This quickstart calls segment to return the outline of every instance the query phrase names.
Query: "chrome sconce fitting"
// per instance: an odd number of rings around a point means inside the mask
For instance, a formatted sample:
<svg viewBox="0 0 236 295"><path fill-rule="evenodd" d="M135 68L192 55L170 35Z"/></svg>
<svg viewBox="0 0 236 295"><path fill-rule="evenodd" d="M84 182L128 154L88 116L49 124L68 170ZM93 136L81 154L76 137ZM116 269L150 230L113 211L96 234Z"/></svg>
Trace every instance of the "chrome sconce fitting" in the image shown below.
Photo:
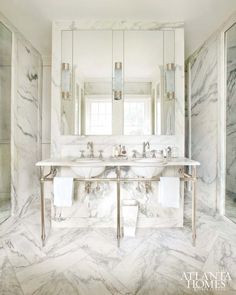
<svg viewBox="0 0 236 295"><path fill-rule="evenodd" d="M68 63L62 63L61 74L61 93L62 99L67 100L71 100L72 95L71 92L71 73L70 64Z"/></svg>
<svg viewBox="0 0 236 295"><path fill-rule="evenodd" d="M114 100L121 100L122 98L123 83L122 82L122 62L115 62L114 69L113 87L113 92Z"/></svg>
<svg viewBox="0 0 236 295"><path fill-rule="evenodd" d="M88 181L86 182L85 183L85 191L88 195L91 191L92 189L92 183Z"/></svg>
<svg viewBox="0 0 236 295"><path fill-rule="evenodd" d="M168 100L174 99L175 97L175 64L173 63L167 63L165 69L165 95Z"/></svg>

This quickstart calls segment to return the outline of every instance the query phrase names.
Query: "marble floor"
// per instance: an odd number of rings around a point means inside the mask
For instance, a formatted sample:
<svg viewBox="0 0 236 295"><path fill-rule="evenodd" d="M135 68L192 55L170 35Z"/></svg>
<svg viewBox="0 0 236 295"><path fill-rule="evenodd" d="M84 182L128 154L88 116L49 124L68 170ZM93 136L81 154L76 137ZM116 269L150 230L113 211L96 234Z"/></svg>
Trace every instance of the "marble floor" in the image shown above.
<svg viewBox="0 0 236 295"><path fill-rule="evenodd" d="M45 294L65 294L69 295L80 294L92 295L121 294L141 294L146 295L173 294L177 295L190 294L236 294L236 226L220 217L207 214L203 210L199 210L197 216L197 231L198 235L196 248L191 245L190 212L187 204L185 225L184 229L161 229L137 230L137 238L125 238L118 249L116 245L115 233L113 229L58 229L51 230L45 248L40 247L39 206L37 200L26 213L20 219L10 218L0 226L0 294ZM229 272L231 279L224 290L195 291L191 288L187 288L187 283L183 276L183 272L196 272L200 274L207 272L224 272Z"/></svg>
<svg viewBox="0 0 236 295"><path fill-rule="evenodd" d="M232 192L228 191L226 192L225 205L225 215L229 218L234 222L236 223L236 194Z"/></svg>

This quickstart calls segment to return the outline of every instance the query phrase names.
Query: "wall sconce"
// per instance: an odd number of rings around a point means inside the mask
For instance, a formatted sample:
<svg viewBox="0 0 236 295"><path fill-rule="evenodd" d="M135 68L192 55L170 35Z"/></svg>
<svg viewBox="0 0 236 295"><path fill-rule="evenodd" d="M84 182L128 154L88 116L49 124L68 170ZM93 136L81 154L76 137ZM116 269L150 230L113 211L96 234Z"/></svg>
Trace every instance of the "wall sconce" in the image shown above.
<svg viewBox="0 0 236 295"><path fill-rule="evenodd" d="M62 98L66 100L70 100L71 96L71 77L70 64L68 63L62 63L61 78L61 92Z"/></svg>
<svg viewBox="0 0 236 295"><path fill-rule="evenodd" d="M114 100L121 100L122 98L122 80L122 63L120 62L115 62L114 76L113 85L113 90Z"/></svg>
<svg viewBox="0 0 236 295"><path fill-rule="evenodd" d="M173 63L167 63L165 69L165 90L166 98L169 99L174 99L175 97L175 64Z"/></svg>

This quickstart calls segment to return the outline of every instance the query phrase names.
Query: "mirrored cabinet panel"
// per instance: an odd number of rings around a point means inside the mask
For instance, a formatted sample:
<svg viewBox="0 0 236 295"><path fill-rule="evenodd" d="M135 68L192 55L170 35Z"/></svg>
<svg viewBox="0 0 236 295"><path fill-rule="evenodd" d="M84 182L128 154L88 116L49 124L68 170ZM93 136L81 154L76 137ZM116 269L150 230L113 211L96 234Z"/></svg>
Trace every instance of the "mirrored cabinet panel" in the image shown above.
<svg viewBox="0 0 236 295"><path fill-rule="evenodd" d="M61 131L62 135L175 135L175 37L174 30L132 30L128 31L114 30L73 30L61 32L62 45L61 50Z"/></svg>

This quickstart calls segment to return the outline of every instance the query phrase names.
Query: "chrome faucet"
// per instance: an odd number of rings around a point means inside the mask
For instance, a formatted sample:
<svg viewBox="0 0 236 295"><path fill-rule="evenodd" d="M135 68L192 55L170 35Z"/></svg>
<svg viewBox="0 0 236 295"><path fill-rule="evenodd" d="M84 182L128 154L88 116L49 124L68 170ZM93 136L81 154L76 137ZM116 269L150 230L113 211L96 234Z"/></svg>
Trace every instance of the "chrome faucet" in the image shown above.
<svg viewBox="0 0 236 295"><path fill-rule="evenodd" d="M146 153L147 151L146 152L146 148L149 149L150 149L150 144L147 140L147 142L143 142L143 153L142 154L143 158L146 158Z"/></svg>
<svg viewBox="0 0 236 295"><path fill-rule="evenodd" d="M88 142L87 145L87 149L89 150L89 154L88 157L90 158L94 158L94 153L93 142Z"/></svg>

